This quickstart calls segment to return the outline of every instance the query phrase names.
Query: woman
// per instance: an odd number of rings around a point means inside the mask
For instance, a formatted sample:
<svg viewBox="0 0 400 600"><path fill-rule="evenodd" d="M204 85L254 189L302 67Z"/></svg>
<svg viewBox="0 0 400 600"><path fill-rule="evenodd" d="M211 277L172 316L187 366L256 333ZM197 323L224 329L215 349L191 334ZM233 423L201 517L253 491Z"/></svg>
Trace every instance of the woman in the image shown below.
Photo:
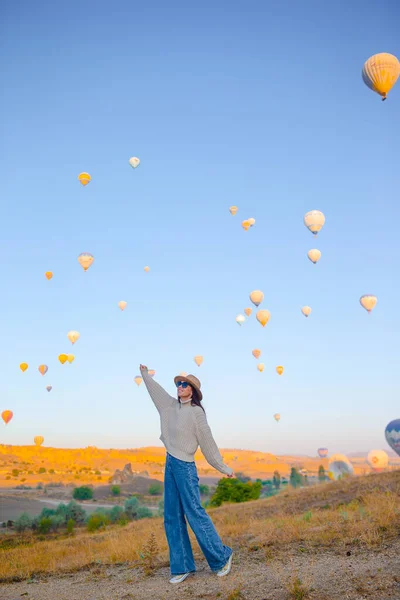
<svg viewBox="0 0 400 600"><path fill-rule="evenodd" d="M222 457L214 440L201 403L202 397L200 381L193 375L174 377L178 398L171 397L149 374L146 366L140 364L140 370L147 389L160 415L161 429L160 439L167 449L164 483L164 525L169 548L170 558L171 584L180 583L196 570L192 549L189 538L185 516L212 571L219 576L225 576L230 572L233 553L231 548L223 544L209 516L200 503L199 480L194 459L194 455L199 445L209 464L229 477L233 477L233 470L223 463Z"/></svg>

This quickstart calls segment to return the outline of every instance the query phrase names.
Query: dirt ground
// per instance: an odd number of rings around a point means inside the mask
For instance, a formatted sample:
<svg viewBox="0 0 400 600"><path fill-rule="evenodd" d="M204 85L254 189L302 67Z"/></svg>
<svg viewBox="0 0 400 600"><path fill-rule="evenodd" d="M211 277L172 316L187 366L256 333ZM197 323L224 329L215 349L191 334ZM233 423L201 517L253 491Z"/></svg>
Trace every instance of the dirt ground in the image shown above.
<svg viewBox="0 0 400 600"><path fill-rule="evenodd" d="M97 600L162 600L166 599L193 600L199 599L216 600L380 600L400 600L400 540L377 550L363 550L347 547L340 551L304 552L304 548L294 546L278 555L270 556L267 549L235 550L231 573L221 579L211 572L202 554L195 554L197 572L180 584L174 585L169 583L170 574L168 563L158 565L152 576L146 576L141 566L120 565L116 566L94 566L85 570L61 576L49 576L31 581L0 585L0 600ZM301 596L301 590L296 592L294 580L298 576L306 594Z"/></svg>

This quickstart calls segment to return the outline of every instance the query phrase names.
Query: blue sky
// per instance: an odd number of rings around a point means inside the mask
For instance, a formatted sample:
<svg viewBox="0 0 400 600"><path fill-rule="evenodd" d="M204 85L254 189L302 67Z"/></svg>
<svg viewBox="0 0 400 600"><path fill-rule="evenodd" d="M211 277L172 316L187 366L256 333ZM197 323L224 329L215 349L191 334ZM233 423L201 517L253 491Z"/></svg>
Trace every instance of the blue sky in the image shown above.
<svg viewBox="0 0 400 600"><path fill-rule="evenodd" d="M22 0L2 8L1 42L2 70L0 182L2 230L0 249L3 290L0 296L0 410L12 409L15 419L1 430L0 443L27 444L40 433L48 446L67 447L92 445L117 448L160 445L158 415L144 388L133 383L140 361L156 370L156 379L173 393L173 376L183 369L201 378L208 420L219 447L314 455L319 445L340 452L386 448L384 426L400 416L398 367L400 363L398 201L399 83L384 103L361 82L363 61L379 51L400 55L397 26L400 10L397 2L260 2L144 3L121 2L113 9L104 1L35 4ZM252 317L240 328L234 318L250 305L248 294L261 288L272 319L264 329ZM316 241L303 224L303 215L314 208L326 214L326 225ZM361 294L376 293L379 302L370 316L358 305ZM96 256L93 266L85 273L76 260L84 250ZM266 370L259 374L251 350L260 347ZM306 257L308 249L319 248L323 256L316 267ZM74 351L75 363L60 366L58 353ZM81 171L89 171L93 181L83 188L76 178ZM79 330L82 336L72 349L66 332ZM239 223L252 216L257 224L246 233ZM127 164L132 155L142 159L136 171ZM314 310L307 320L299 310L307 303ZM205 355L200 369L192 362L195 354ZM43 378L36 369L42 362L50 368ZM233 203L240 208L235 218L227 210ZM286 366L282 378L274 372L277 364ZM117 306L119 299L129 302L124 313ZM28 362L29 370L22 375L18 364ZM49 283L43 273L49 269L55 274ZM272 419L275 412L282 414L279 425Z"/></svg>

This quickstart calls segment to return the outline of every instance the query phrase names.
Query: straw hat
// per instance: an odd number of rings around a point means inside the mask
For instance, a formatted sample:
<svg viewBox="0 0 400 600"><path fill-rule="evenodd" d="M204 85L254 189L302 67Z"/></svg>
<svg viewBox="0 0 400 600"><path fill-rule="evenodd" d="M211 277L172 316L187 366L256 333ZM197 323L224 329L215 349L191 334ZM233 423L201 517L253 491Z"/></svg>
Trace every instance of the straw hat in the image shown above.
<svg viewBox="0 0 400 600"><path fill-rule="evenodd" d="M177 375L174 378L175 385L177 381L187 382L191 387L195 389L198 394L200 400L202 400L202 393L200 389L201 388L201 384L199 380L196 376L190 374L186 376Z"/></svg>

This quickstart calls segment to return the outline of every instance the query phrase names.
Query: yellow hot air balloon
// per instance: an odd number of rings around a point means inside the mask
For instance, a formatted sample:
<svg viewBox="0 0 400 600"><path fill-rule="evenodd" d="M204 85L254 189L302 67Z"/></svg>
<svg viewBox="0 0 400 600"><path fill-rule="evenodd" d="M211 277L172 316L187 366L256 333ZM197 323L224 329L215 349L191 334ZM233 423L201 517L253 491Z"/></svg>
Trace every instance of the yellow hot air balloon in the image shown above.
<svg viewBox="0 0 400 600"><path fill-rule="evenodd" d="M264 297L264 296L263 292L259 290L255 290L250 293L250 299L257 308L262 301L263 301Z"/></svg>
<svg viewBox="0 0 400 600"><path fill-rule="evenodd" d="M80 335L80 334L78 331L72 330L68 332L67 336L68 338L71 342L73 344L79 339Z"/></svg>
<svg viewBox="0 0 400 600"><path fill-rule="evenodd" d="M306 213L304 217L304 223L307 228L315 235L321 230L325 222L325 218L324 214L320 211L316 210L313 210Z"/></svg>
<svg viewBox="0 0 400 600"><path fill-rule="evenodd" d="M257 368L261 373L264 369L264 363L260 363L257 366Z"/></svg>
<svg viewBox="0 0 400 600"><path fill-rule="evenodd" d="M140 159L136 157L131 157L129 160L129 164L130 164L133 169L134 167L134 169L138 167L140 163Z"/></svg>
<svg viewBox="0 0 400 600"><path fill-rule="evenodd" d="M377 303L377 297L372 295L363 295L360 299L360 304L370 313L376 305Z"/></svg>
<svg viewBox="0 0 400 600"><path fill-rule="evenodd" d="M150 268L149 266L145 266L144 269L145 272L149 272Z"/></svg>
<svg viewBox="0 0 400 600"><path fill-rule="evenodd" d="M370 89L378 94L382 97L382 101L386 99L387 95L395 84L400 74L400 63L396 56L389 53L379 53L369 58L364 64L362 71L362 78L364 82Z"/></svg>
<svg viewBox="0 0 400 600"><path fill-rule="evenodd" d="M86 186L91 180L91 175L85 172L83 172L78 175L78 179L82 185Z"/></svg>
<svg viewBox="0 0 400 600"><path fill-rule="evenodd" d="M248 221L251 227L255 225L255 220L254 218L250 218L249 220L248 218Z"/></svg>
<svg viewBox="0 0 400 600"><path fill-rule="evenodd" d="M252 352L253 356L257 359L259 358L261 354L261 350L257 349L254 349Z"/></svg>
<svg viewBox="0 0 400 600"><path fill-rule="evenodd" d="M38 367L39 372L44 376L47 373L48 369L47 365L46 365L43 364Z"/></svg>
<svg viewBox="0 0 400 600"><path fill-rule="evenodd" d="M377 471L381 470L387 467L389 462L389 458L387 453L383 450L371 450L368 454L367 459L368 463L371 467L373 469Z"/></svg>
<svg viewBox="0 0 400 600"><path fill-rule="evenodd" d="M61 364L65 364L65 363L68 359L68 355L66 354L61 354L58 356L58 360L59 360Z"/></svg>
<svg viewBox="0 0 400 600"><path fill-rule="evenodd" d="M245 318L244 315L240 314L236 316L236 322L240 325L241 325L245 322Z"/></svg>
<svg viewBox="0 0 400 600"><path fill-rule="evenodd" d="M138 376L137 375L134 379L135 382L139 387L142 382L142 377Z"/></svg>
<svg viewBox="0 0 400 600"><path fill-rule="evenodd" d="M194 361L198 367L199 366L203 363L203 356L199 355L197 355L194 357Z"/></svg>
<svg viewBox="0 0 400 600"><path fill-rule="evenodd" d="M46 280L50 280L53 276L53 273L51 271L47 271L46 273L45 271L45 277L48 279Z"/></svg>
<svg viewBox="0 0 400 600"><path fill-rule="evenodd" d="M236 215L237 211L238 211L238 207L236 206L231 206L229 209L230 212L232 216Z"/></svg>
<svg viewBox="0 0 400 600"><path fill-rule="evenodd" d="M277 366L276 368L276 372L280 375L282 375L284 371L284 367L282 366Z"/></svg>
<svg viewBox="0 0 400 600"><path fill-rule="evenodd" d="M301 310L304 316L307 317L311 314L312 309L308 306L304 306Z"/></svg>
<svg viewBox="0 0 400 600"><path fill-rule="evenodd" d="M256 317L260 324L264 327L268 322L270 318L270 312L267 310L260 310L256 313Z"/></svg>
<svg viewBox="0 0 400 600"><path fill-rule="evenodd" d="M34 439L34 443L35 443L37 447L39 447L43 444L44 440L44 437L42 436L35 436Z"/></svg>
<svg viewBox="0 0 400 600"><path fill-rule="evenodd" d="M321 256L321 252L317 249L312 249L308 251L307 255L310 261L314 263L315 264L320 260Z"/></svg>
<svg viewBox="0 0 400 600"><path fill-rule="evenodd" d="M250 224L248 220L244 220L242 223L243 230L244 228L245 230L246 231L250 228Z"/></svg>
<svg viewBox="0 0 400 600"><path fill-rule="evenodd" d="M92 254L84 252L85 253L81 253L78 257L78 261L85 271L89 270L88 269L92 264L94 260L94 258Z"/></svg>
<svg viewBox="0 0 400 600"><path fill-rule="evenodd" d="M10 410L6 410L2 412L1 416L6 425L10 422L13 417L13 412Z"/></svg>
<svg viewBox="0 0 400 600"><path fill-rule="evenodd" d="M72 354L68 354L67 356L67 360L69 364L72 364L73 360L74 362L75 356Z"/></svg>
<svg viewBox="0 0 400 600"><path fill-rule="evenodd" d="M28 368L28 364L24 362L20 364L20 368L22 372L25 372Z"/></svg>
<svg viewBox="0 0 400 600"><path fill-rule="evenodd" d="M279 413L277 413L273 415L275 420L278 422L279 422L280 418L281 418Z"/></svg>
<svg viewBox="0 0 400 600"><path fill-rule="evenodd" d="M119 304L118 305L122 312L126 307L127 305L127 302L125 301L121 301L117 303Z"/></svg>
<svg viewBox="0 0 400 600"><path fill-rule="evenodd" d="M244 309L245 314L249 317L252 313L252 308L249 307Z"/></svg>

